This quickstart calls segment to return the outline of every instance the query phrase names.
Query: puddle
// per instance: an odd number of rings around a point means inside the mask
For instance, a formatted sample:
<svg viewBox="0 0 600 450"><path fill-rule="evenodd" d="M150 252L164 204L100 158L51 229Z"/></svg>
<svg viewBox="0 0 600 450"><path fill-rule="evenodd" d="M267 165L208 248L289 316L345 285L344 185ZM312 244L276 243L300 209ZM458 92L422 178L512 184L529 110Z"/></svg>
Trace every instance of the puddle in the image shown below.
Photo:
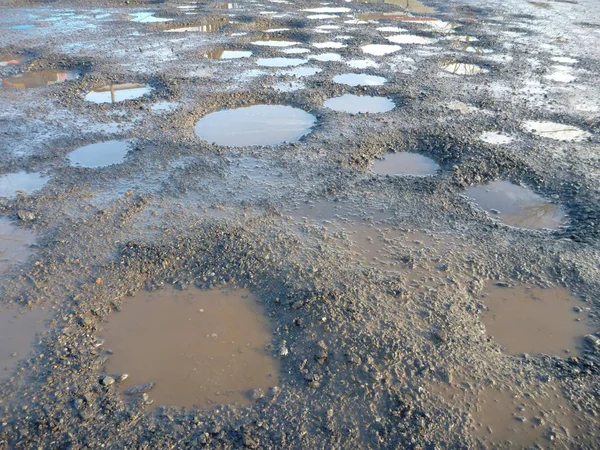
<svg viewBox="0 0 600 450"><path fill-rule="evenodd" d="M401 152L399 153L389 153L384 155L381 159L375 160L372 166L372 171L378 174L399 175L409 175L422 176L435 175L440 167L434 160L416 153Z"/></svg>
<svg viewBox="0 0 600 450"><path fill-rule="evenodd" d="M252 56L252 51L227 50L219 49L208 52L205 56L210 59L236 59L247 58Z"/></svg>
<svg viewBox="0 0 600 450"><path fill-rule="evenodd" d="M44 329L44 324L50 317L48 312L42 309L24 309L20 310L0 308L0 380L4 380L10 377L20 359L26 358L32 350L36 334L40 332Z"/></svg>
<svg viewBox="0 0 600 450"><path fill-rule="evenodd" d="M104 103L115 103L127 100L137 99L149 93L153 90L150 86L142 84L112 84L95 89L85 95L85 100L88 101L99 104Z"/></svg>
<svg viewBox="0 0 600 450"><path fill-rule="evenodd" d="M4 273L13 265L17 263L21 263L26 261L32 253L31 246L35 241L35 236L30 230L16 226L8 218L0 217L0 274Z"/></svg>
<svg viewBox="0 0 600 450"><path fill-rule="evenodd" d="M278 91L281 92L292 92L300 90L305 88L306 86L302 83L298 81L294 81L290 82L282 82L273 84L273 88Z"/></svg>
<svg viewBox="0 0 600 450"><path fill-rule="evenodd" d="M386 83L387 80L383 77L364 74L348 73L346 74L338 75L333 78L333 81L336 83L343 84L351 86L380 86Z"/></svg>
<svg viewBox="0 0 600 450"><path fill-rule="evenodd" d="M361 47L364 53L377 56L382 56L394 53L400 50L402 48L396 45L376 44L369 44Z"/></svg>
<svg viewBox="0 0 600 450"><path fill-rule="evenodd" d="M440 67L447 72L454 74L465 75L472 75L482 73L486 73L486 70L476 65L467 63L462 63L454 61L455 62L443 63Z"/></svg>
<svg viewBox="0 0 600 450"><path fill-rule="evenodd" d="M404 34L400 34L402 35L390 36L386 38L391 42L397 44L417 44L424 45L436 43L435 39L414 35Z"/></svg>
<svg viewBox="0 0 600 450"><path fill-rule="evenodd" d="M310 15L306 16L307 19L314 20L318 20L335 19L339 18L339 16L334 14L313 14L315 15Z"/></svg>
<svg viewBox="0 0 600 450"><path fill-rule="evenodd" d="M70 162L73 166L89 168L97 168L122 163L130 149L130 142L126 141L111 140L87 145L79 148L70 153L67 157Z"/></svg>
<svg viewBox="0 0 600 450"><path fill-rule="evenodd" d="M193 288L183 291L167 288L152 292L142 292L125 301L122 311L114 313L110 316L102 335L105 340L104 347L113 351L107 363L107 373L116 376L126 373L130 376L118 386L124 391L146 383L156 383L147 395L158 405L207 408L218 404L251 404L250 393L257 388L265 392L278 383L279 363L265 351L265 346L272 341L271 326L256 298L245 289L228 292L214 290L204 291Z"/></svg>
<svg viewBox="0 0 600 450"><path fill-rule="evenodd" d="M513 137L497 132L488 131L490 132L485 132L480 135L481 140L487 143L498 145L505 145L511 143L514 139Z"/></svg>
<svg viewBox="0 0 600 450"><path fill-rule="evenodd" d="M570 57L551 57L552 61L564 64L574 64L578 63L578 60Z"/></svg>
<svg viewBox="0 0 600 450"><path fill-rule="evenodd" d="M324 107L340 112L344 112L352 114L365 113L382 113L392 110L395 106L393 101L385 97L359 96L351 94L346 94L342 96L329 99L324 103Z"/></svg>
<svg viewBox="0 0 600 450"><path fill-rule="evenodd" d="M52 84L59 83L75 79L79 77L79 74L73 71L47 70L38 71L28 72L22 75L7 77L2 79L2 85L7 87L16 88L33 88L46 86Z"/></svg>
<svg viewBox="0 0 600 450"><path fill-rule="evenodd" d="M346 7L318 7L320 8L305 9L301 10L304 12L321 13L338 13L351 12L351 9Z"/></svg>
<svg viewBox="0 0 600 450"><path fill-rule="evenodd" d="M128 14L132 17L130 20L131 22L144 23L155 23L171 21L173 19L155 17L156 12L141 12L137 13L132 13Z"/></svg>
<svg viewBox="0 0 600 450"><path fill-rule="evenodd" d="M6 67L12 65L17 65L20 63L19 59L9 56L8 57L4 56L0 62L0 67Z"/></svg>
<svg viewBox="0 0 600 450"><path fill-rule="evenodd" d="M304 48L289 48L282 50L283 53L290 54L301 54L310 53L310 49Z"/></svg>
<svg viewBox="0 0 600 450"><path fill-rule="evenodd" d="M256 61L257 65L267 67L288 67L297 66L308 63L308 60L304 59L296 58L291 58L278 57L274 58L260 58Z"/></svg>
<svg viewBox="0 0 600 450"><path fill-rule="evenodd" d="M300 68L290 69L292 70L283 71L282 74L287 75L298 77L298 78L312 76L323 71L319 68L309 67L298 67Z"/></svg>
<svg viewBox="0 0 600 450"><path fill-rule="evenodd" d="M376 28L377 31L384 32L389 32L396 33L405 32L408 30L399 27L387 26L385 27L380 27Z"/></svg>
<svg viewBox="0 0 600 450"><path fill-rule="evenodd" d="M44 187L50 178L39 173L29 173L22 171L20 172L4 174L0 176L0 197L6 197L11 198L15 197L18 192L22 192L28 195L31 194Z"/></svg>
<svg viewBox="0 0 600 450"><path fill-rule="evenodd" d="M310 59L312 59L323 62L338 62L342 60L342 59L341 55L334 53L323 53L325 54L313 55L315 56L310 56Z"/></svg>
<svg viewBox="0 0 600 450"><path fill-rule="evenodd" d="M161 101L156 103L151 106L151 110L154 112L171 112L175 110L179 107L180 103L176 102Z"/></svg>
<svg viewBox="0 0 600 450"><path fill-rule="evenodd" d="M174 28L164 30L164 32L171 33L185 33L189 32L204 33L212 33L217 32L226 25L225 21L220 20L218 21L210 22L206 24L197 26L193 26Z"/></svg>
<svg viewBox="0 0 600 450"><path fill-rule="evenodd" d="M214 8L219 9L231 10L232 9L242 9L244 8L243 4L239 3L224 3L220 4L214 5Z"/></svg>
<svg viewBox="0 0 600 450"><path fill-rule="evenodd" d="M544 137L556 140L565 141L579 142L591 137L591 134L579 128L573 126L552 122L547 122L525 121L522 127L527 131L541 137Z"/></svg>
<svg viewBox="0 0 600 450"><path fill-rule="evenodd" d="M281 32L290 31L290 29L288 28L271 28L273 29L267 29L262 31L265 33L277 33Z"/></svg>
<svg viewBox="0 0 600 450"><path fill-rule="evenodd" d="M283 40L278 40L272 39L274 40L254 41L250 43L257 46L278 47L288 47L297 45L301 44L299 42Z"/></svg>
<svg viewBox="0 0 600 450"><path fill-rule="evenodd" d="M329 41L327 42L315 43L311 44L316 48L321 49L338 49L347 47L346 45L340 42L336 42Z"/></svg>
<svg viewBox="0 0 600 450"><path fill-rule="evenodd" d="M316 120L314 116L300 109L282 105L255 105L249 107L220 111L209 114L198 121L195 127L195 133L202 140L220 145L229 146L276 145L286 142L295 142L309 133Z"/></svg>
<svg viewBox="0 0 600 450"><path fill-rule="evenodd" d="M528 188L514 184L505 180L501 180L478 186L471 187L464 192L466 196L473 199L478 205L506 224L518 227L533 229L556 229L567 222L567 217L564 210L560 205L551 203Z"/></svg>
<svg viewBox="0 0 600 450"><path fill-rule="evenodd" d="M380 66L374 61L369 59L364 59L366 60L350 60L346 62L346 64L353 68L360 69L372 68L376 68Z"/></svg>
<svg viewBox="0 0 600 450"><path fill-rule="evenodd" d="M556 71L550 74L546 75L543 77L551 81L564 83L568 83L572 82L576 80L576 77L567 71L563 70L556 70Z"/></svg>
<svg viewBox="0 0 600 450"><path fill-rule="evenodd" d="M10 29L15 30L25 30L30 29L34 27L34 25L30 24L18 24L20 25L15 25L10 27Z"/></svg>
<svg viewBox="0 0 600 450"><path fill-rule="evenodd" d="M574 312L583 305L564 288L542 288L520 285L513 287L500 287L490 283L486 289L487 295L481 299L489 310L482 314L482 319L488 333L511 354L536 354L540 353L559 356L564 356L567 349L572 353L577 353L577 349L583 346L583 337L595 331L586 323L586 314Z"/></svg>
<svg viewBox="0 0 600 450"><path fill-rule="evenodd" d="M431 14L436 12L435 8L427 6L417 0L358 0L359 3L372 3L381 4L381 3L393 5L398 6L410 12L420 14Z"/></svg>

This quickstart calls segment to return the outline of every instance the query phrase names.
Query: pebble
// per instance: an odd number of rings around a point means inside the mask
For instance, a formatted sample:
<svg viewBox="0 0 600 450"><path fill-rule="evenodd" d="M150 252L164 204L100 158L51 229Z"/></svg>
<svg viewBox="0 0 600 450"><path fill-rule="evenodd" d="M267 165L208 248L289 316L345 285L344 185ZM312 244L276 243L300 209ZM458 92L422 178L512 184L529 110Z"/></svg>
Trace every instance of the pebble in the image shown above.
<svg viewBox="0 0 600 450"><path fill-rule="evenodd" d="M155 382L151 382L143 384L134 386L126 390L125 393L127 395L135 395L145 393L149 391L155 386Z"/></svg>
<svg viewBox="0 0 600 450"><path fill-rule="evenodd" d="M19 218L20 219L25 222L30 222L34 220L35 220L35 214L29 211L22 210L18 210L17 214Z"/></svg>
<svg viewBox="0 0 600 450"><path fill-rule="evenodd" d="M109 376L103 376L100 381L102 385L107 387L110 386L115 383L115 379Z"/></svg>

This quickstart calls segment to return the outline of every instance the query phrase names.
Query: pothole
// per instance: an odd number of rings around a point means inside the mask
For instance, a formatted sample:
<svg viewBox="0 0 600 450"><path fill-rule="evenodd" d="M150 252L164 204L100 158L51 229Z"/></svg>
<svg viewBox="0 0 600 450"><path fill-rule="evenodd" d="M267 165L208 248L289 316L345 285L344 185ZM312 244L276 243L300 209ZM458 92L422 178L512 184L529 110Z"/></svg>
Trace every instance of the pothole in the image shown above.
<svg viewBox="0 0 600 450"><path fill-rule="evenodd" d="M322 54L310 56L310 59L312 59L323 62L337 62L342 60L342 56L338 54L334 53L324 53Z"/></svg>
<svg viewBox="0 0 600 450"><path fill-rule="evenodd" d="M75 79L79 77L79 74L75 71L56 70L48 69L49 70L34 71L19 75L3 78L2 81L3 86L14 88L35 88L63 82Z"/></svg>
<svg viewBox="0 0 600 450"><path fill-rule="evenodd" d="M496 145L506 145L512 142L514 139L513 137L497 132L489 131L481 134L480 139L485 142Z"/></svg>
<svg viewBox="0 0 600 450"><path fill-rule="evenodd" d="M577 127L553 122L547 122L527 121L523 123L523 128L527 131L541 137L544 137L556 140L565 141L579 142L591 137L591 134Z"/></svg>
<svg viewBox="0 0 600 450"><path fill-rule="evenodd" d="M26 261L32 253L31 246L35 241L35 235L30 230L18 227L9 220L3 216L0 220L0 275L9 270L14 265Z"/></svg>
<svg viewBox="0 0 600 450"><path fill-rule="evenodd" d="M267 67L291 67L300 65L308 63L308 60L304 59L296 58L292 58L277 57L273 58L260 58L256 61L257 65Z"/></svg>
<svg viewBox="0 0 600 450"><path fill-rule="evenodd" d="M299 42L275 39L269 39L271 40L254 41L250 43L257 46L278 47L287 47L294 46L300 44Z"/></svg>
<svg viewBox="0 0 600 450"><path fill-rule="evenodd" d="M474 64L465 63L454 61L442 63L440 67L445 71L453 74L464 75L472 75L482 73L486 73L488 71Z"/></svg>
<svg viewBox="0 0 600 450"><path fill-rule="evenodd" d="M155 17L156 12L138 12L136 13L130 13L131 18L130 21L140 23L157 23L171 21L172 19L165 18Z"/></svg>
<svg viewBox="0 0 600 450"><path fill-rule="evenodd" d="M4 380L10 377L18 362L32 352L35 337L37 333L43 331L45 322L50 318L49 312L41 308L16 310L14 309L0 308L0 381Z"/></svg>
<svg viewBox="0 0 600 450"><path fill-rule="evenodd" d="M183 27L171 28L162 31L169 33L193 33L191 32L200 33L213 33L217 32L223 28L228 22L221 20L214 20L202 25Z"/></svg>
<svg viewBox="0 0 600 450"><path fill-rule="evenodd" d="M398 45L376 44L369 44L361 47L362 51L367 54L378 56L382 56L394 53L400 50L402 48Z"/></svg>
<svg viewBox="0 0 600 450"><path fill-rule="evenodd" d="M488 310L482 314L482 319L488 333L511 354L536 354L540 353L559 356L564 356L566 352L577 353L582 348L584 336L593 332L586 321L587 314L583 314L582 302L577 301L565 288L542 288L520 285L512 287L503 287L489 284L486 289L487 294L482 300Z"/></svg>
<svg viewBox="0 0 600 450"><path fill-rule="evenodd" d="M435 8L424 5L423 3L417 0L384 0L380 1L366 0L357 0L358 3L381 3L388 4L400 7L412 13L421 14L432 14L438 11Z"/></svg>
<svg viewBox="0 0 600 450"><path fill-rule="evenodd" d="M310 53L310 49L304 48L285 48L287 49L283 49L282 52L288 54L303 54Z"/></svg>
<svg viewBox="0 0 600 450"><path fill-rule="evenodd" d="M210 59L238 59L252 57L252 51L232 50L216 49L208 52L205 56Z"/></svg>
<svg viewBox="0 0 600 450"><path fill-rule="evenodd" d="M342 96L329 99L324 102L324 107L340 112L344 112L352 114L365 113L383 113L392 110L395 106L394 102L391 99L383 97L367 96L359 96L351 94L346 94Z"/></svg>
<svg viewBox="0 0 600 450"><path fill-rule="evenodd" d="M302 137L310 133L312 126L317 122L314 116L300 109L282 105L255 105L248 107L220 111L209 114L200 119L195 126L195 133L202 140L220 145L231 146L276 145L286 142L296 142Z"/></svg>
<svg viewBox="0 0 600 450"><path fill-rule="evenodd" d="M157 405L206 408L219 404L248 404L278 382L279 363L264 349L272 340L271 327L262 307L251 293L245 290L228 291L191 289L182 291L170 288L152 292L143 292L125 301L122 310L111 315L102 333L106 348L112 350L106 366L106 374L116 380L125 372L130 376L118 385L123 393L138 394L150 389L149 396Z"/></svg>
<svg viewBox="0 0 600 450"><path fill-rule="evenodd" d="M340 42L327 41L329 42L327 42L313 43L312 46L319 49L339 49L347 47L348 46Z"/></svg>
<svg viewBox="0 0 600 450"><path fill-rule="evenodd" d="M402 35L390 36L386 38L391 42L397 44L413 44L426 45L435 43L437 41L434 39L415 35L405 34L400 34Z"/></svg>
<svg viewBox="0 0 600 450"><path fill-rule="evenodd" d="M152 89L149 85L141 84L125 83L127 84L111 84L94 89L85 95L85 101L99 104L104 103L115 103L127 100L131 100L140 98L152 92Z"/></svg>
<svg viewBox="0 0 600 450"><path fill-rule="evenodd" d="M30 173L22 171L20 172L10 173L0 176L0 197L6 197L11 198L15 197L17 193L22 192L28 195L44 187L50 178L39 173Z"/></svg>
<svg viewBox="0 0 600 450"><path fill-rule="evenodd" d="M384 155L381 159L375 160L372 166L372 171L378 174L399 175L407 175L424 176L435 175L440 168L438 164L433 160L417 153L403 152L398 153L389 153Z"/></svg>
<svg viewBox="0 0 600 450"><path fill-rule="evenodd" d="M532 229L556 229L567 222L567 217L563 208L558 204L552 203L535 193L529 188L517 185L505 180L499 180L488 184L470 187L464 194L472 199L481 207L505 223L513 226Z"/></svg>
<svg viewBox="0 0 600 450"><path fill-rule="evenodd" d="M333 78L333 81L336 83L343 84L351 86L380 86L386 83L387 80L383 77L365 74L347 73L345 74L338 75Z"/></svg>
<svg viewBox="0 0 600 450"><path fill-rule="evenodd" d="M79 148L70 153L67 158L73 166L89 168L99 168L122 163L130 149L130 141L125 141L111 140L87 145Z"/></svg>
<svg viewBox="0 0 600 450"><path fill-rule="evenodd" d="M380 66L374 61L370 59L364 59L362 60L352 60L346 61L346 64L353 68L358 69L376 68Z"/></svg>
<svg viewBox="0 0 600 450"><path fill-rule="evenodd" d="M306 12L319 13L339 13L350 12L351 10L350 8L344 7L318 7L320 8L303 9L302 11Z"/></svg>
<svg viewBox="0 0 600 450"><path fill-rule="evenodd" d="M281 74L293 76L300 78L305 77L312 76L318 73L322 72L322 69L313 67L300 67L292 69L281 72L283 73Z"/></svg>

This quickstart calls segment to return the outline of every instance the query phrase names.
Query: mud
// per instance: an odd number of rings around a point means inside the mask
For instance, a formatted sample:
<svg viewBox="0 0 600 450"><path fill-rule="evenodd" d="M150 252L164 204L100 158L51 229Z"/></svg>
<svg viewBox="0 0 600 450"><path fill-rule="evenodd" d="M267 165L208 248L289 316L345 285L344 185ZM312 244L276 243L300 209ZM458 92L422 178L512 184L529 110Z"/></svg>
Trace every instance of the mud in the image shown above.
<svg viewBox="0 0 600 450"><path fill-rule="evenodd" d="M235 4L145 1L9 0L0 13L0 104L1 219L28 236L0 278L0 312L49 311L49 316L30 330L0 384L0 448L188 448L343 449L516 448L523 447L595 449L598 444L600 243L599 86L598 6L596 1L548 2L549 8L522 1L396 2L239 2ZM108 368L120 347L101 341L103 328L132 307L134 300L174 290L181 293L247 289L261 301L260 317L270 325L265 353L276 360L269 383L236 387L233 397L206 396L187 403L192 388L175 389L182 401L161 400L162 383L132 368ZM516 226L501 222L510 209L476 204L465 192L501 180L527 187L556 213L552 226ZM95 169L71 165L68 155L78 148L108 141L133 142L123 162ZM430 159L440 167L430 176L388 176L371 170L383 155L413 153ZM279 111L261 122L224 120L196 133L204 119L259 106L299 111L305 120L291 123ZM529 332L557 327L567 334L521 335L509 327L519 309L491 301L496 291L519 292L522 306L540 326L517 328ZM117 102L94 103L84 99L91 90L127 82L148 87L146 95ZM348 113L327 107L330 98L385 99L381 112ZM347 72L386 79L384 84L352 85L335 82ZM36 88L12 87L43 71L78 74L68 79L42 77ZM135 356L153 355L154 345L137 341ZM133 344L136 322L132 318L121 343ZM42 184L17 186L13 174L23 174ZM171 364L179 376L186 373L184 358ZM149 307L131 313L152 323ZM291 46L256 45L252 42L292 42ZM175 310L153 316L176 320ZM531 300L524 288L529 287L541 300ZM503 323L492 332L492 317ZM561 293L545 301L543 293Z"/></svg>

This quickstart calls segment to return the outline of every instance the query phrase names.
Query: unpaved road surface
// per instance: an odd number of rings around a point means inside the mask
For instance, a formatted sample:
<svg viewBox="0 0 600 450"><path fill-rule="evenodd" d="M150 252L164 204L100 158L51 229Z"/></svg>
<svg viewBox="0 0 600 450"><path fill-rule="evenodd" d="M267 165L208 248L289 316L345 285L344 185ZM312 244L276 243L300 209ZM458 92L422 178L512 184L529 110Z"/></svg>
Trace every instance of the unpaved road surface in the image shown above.
<svg viewBox="0 0 600 450"><path fill-rule="evenodd" d="M0 204L3 235L0 318L2 344L25 339L0 377L0 449L239 448L340 449L363 448L597 448L600 438L600 81L600 4L595 0L568 0L483 2L479 0L359 2L247 1L235 3L167 1L0 1ZM249 289L260 301L273 337L264 350L280 370L269 389L255 390L246 402L197 407L153 403L149 384L125 402L118 375L106 371L113 351L102 344L102 327L142 291L171 288L181 289ZM502 206L475 203L465 190L497 180L525 186L542 202L523 217L505 217ZM287 122L282 110L249 128L229 117L194 132L199 120L214 112L258 105L282 105L295 108L297 122ZM428 158L421 174L376 174L371 168L385 153L415 152ZM84 154L75 149L106 141L127 141L124 152ZM342 84L346 73L365 74L360 85ZM150 357L162 347L149 343L138 350ZM266 145L240 145L251 136ZM229 145L227 139L238 132L244 136ZM508 199L507 212L519 195Z"/></svg>

